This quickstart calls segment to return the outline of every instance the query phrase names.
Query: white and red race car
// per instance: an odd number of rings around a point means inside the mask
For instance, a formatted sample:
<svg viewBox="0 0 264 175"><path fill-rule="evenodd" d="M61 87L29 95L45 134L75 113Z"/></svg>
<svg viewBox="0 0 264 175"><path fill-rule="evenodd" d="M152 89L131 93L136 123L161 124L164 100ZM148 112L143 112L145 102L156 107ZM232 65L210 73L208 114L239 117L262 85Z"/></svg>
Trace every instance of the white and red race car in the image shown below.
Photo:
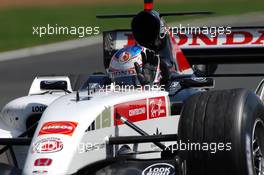
<svg viewBox="0 0 264 175"><path fill-rule="evenodd" d="M164 88L139 89L135 87L131 90L117 88L106 75L98 74L87 77L79 90L72 92L71 82L68 77L37 77L33 82L28 96L16 99L7 104L1 112L0 135L0 145L7 145L1 149L0 154L7 152L12 158L14 167L0 166L2 172L8 174L41 175L67 175L80 174L99 175L103 174L116 175L126 174L131 175L199 175L210 174L218 175L222 174L257 175L263 174L264 166L263 154L264 148L264 106L256 93L241 89L214 91L207 90L215 84L212 78L197 77L189 63L210 64L244 62L263 62L263 38L264 30L260 28L241 28L233 29L231 34L217 37L213 39L205 35L198 35L182 36L180 46L173 35L167 35L165 49L159 52L161 59L166 59L170 70L174 69L177 74L170 76ZM136 15L116 15L99 17L133 17L134 25L132 25L133 36L128 30L104 32L105 66L107 66L114 51L127 45L133 44L134 39L143 46L156 47L156 40L160 34L161 17L167 15L158 13L152 10L152 1L145 0L145 10ZM213 71L208 72L206 64L205 69L199 70L199 75L208 73L213 76ZM263 99L263 82L256 92ZM186 52L187 60L179 46ZM242 53L246 50L254 50L254 52ZM245 32L249 33L252 38L247 38Z"/></svg>

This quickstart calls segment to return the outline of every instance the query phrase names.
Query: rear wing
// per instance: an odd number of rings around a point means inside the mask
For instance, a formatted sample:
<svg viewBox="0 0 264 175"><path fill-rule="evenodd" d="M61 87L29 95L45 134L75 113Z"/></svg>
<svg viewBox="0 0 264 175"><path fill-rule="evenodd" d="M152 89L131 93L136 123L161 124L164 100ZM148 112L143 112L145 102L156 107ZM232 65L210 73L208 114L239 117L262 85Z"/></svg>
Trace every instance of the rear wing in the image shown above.
<svg viewBox="0 0 264 175"><path fill-rule="evenodd" d="M210 34L197 34L193 32L189 34L175 34L174 36L178 44L191 64L209 64L213 63L218 64L241 63L257 63L264 62L264 27L233 27L231 30L231 34L224 34L214 37ZM108 63L111 58L116 51L126 46L136 44L132 32L129 30L114 30L112 31L107 31L103 33L104 50L104 54L105 64ZM105 65L106 68L108 65Z"/></svg>

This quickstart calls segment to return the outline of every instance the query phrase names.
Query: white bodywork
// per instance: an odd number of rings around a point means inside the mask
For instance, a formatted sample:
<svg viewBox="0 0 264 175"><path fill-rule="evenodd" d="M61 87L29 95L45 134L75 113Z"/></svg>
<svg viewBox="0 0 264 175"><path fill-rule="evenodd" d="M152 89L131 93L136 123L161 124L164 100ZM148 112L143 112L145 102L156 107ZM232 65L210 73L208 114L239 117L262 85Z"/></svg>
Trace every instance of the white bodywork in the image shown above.
<svg viewBox="0 0 264 175"><path fill-rule="evenodd" d="M33 82L28 95L14 100L8 103L1 112L0 133L0 138L16 138L27 129L26 122L29 117L36 114L42 115L30 146L14 146L20 169L23 167L23 175L29 175L36 174L59 175L72 174L86 166L106 159L115 156L117 151L122 145L114 147L113 154L109 154L106 148L108 137L139 135L133 130L119 121L115 120L115 113L117 112L128 118L138 126L151 135L156 134L177 134L179 116L170 116L170 103L168 93L160 90L146 91L121 92L111 87L111 91L99 91L89 95L86 91L78 93L79 98L76 92L69 94L63 91L53 90L45 91L40 88L41 81L66 81L70 86L70 80L66 77L37 77ZM153 151L160 149L152 143L129 145L132 151ZM156 158L160 157L160 153L155 152L150 154L137 155L138 158ZM72 90L68 85L68 91Z"/></svg>
<svg viewBox="0 0 264 175"><path fill-rule="evenodd" d="M67 95L63 92L55 92L51 94L39 95L32 95L20 98L13 101L6 105L2 112L0 132L1 138L15 138L25 130L25 119L34 112L32 107L37 106L48 106L42 115L30 146L25 157L23 172L24 175L40 174L51 175L70 175L87 166L116 156L116 154L122 145L114 147L111 154L107 142L110 137L127 136L135 136L140 134L135 131L116 119L116 112L127 118L150 135L157 134L177 134L179 120L180 116L171 116L170 109L170 101L167 92L159 90L149 91L120 92L112 88L110 91L99 91L88 95L88 91L76 92ZM145 143L143 144L133 144L129 145L132 150L137 152L144 151L154 151L160 149L152 143ZM137 154L136 158L146 159L151 158L160 158L160 153L154 152L146 154ZM262 82L259 86L260 97L263 93Z"/></svg>
<svg viewBox="0 0 264 175"><path fill-rule="evenodd" d="M68 86L66 90L72 91L71 84L69 78L65 76L52 76L50 77L46 76L44 77L36 77L33 82L30 89L28 96L21 97L13 100L4 106L0 114L0 138L16 138L21 134L26 131L26 124L29 117L33 117L38 115L41 116L45 109L54 101L60 97L66 94L64 91L58 90L51 90L47 93L43 94L45 91L40 88L40 81L66 81ZM14 146L14 150L20 167L23 167L25 158L24 148Z"/></svg>
<svg viewBox="0 0 264 175"><path fill-rule="evenodd" d="M1 112L0 118L2 127L0 128L6 128L0 133L2 138L6 138L17 137L18 135L26 130L26 121L29 116L36 114L42 114L47 106L53 102L53 101L62 96L65 95L65 92L56 90L52 90L48 93L44 94L45 90L40 89L40 85L41 81L66 81L68 85L68 90L72 92L71 84L69 78L64 76L59 77L53 76L55 77L36 77L33 82L30 89L28 96L21 97L14 100L5 105Z"/></svg>
<svg viewBox="0 0 264 175"><path fill-rule="evenodd" d="M152 91L150 92L131 92L127 93L115 92L98 92L92 95L89 100L86 92L81 92L79 101L77 102L76 93L69 94L57 100L48 107L43 114L30 147L23 172L24 175L31 175L40 172L51 175L62 175L75 173L80 169L88 165L105 159L109 156L106 151L106 142L109 137L121 136L138 135L134 130L124 125L115 125L114 114L115 109L120 109L115 105L123 104L127 102L132 104L127 106L129 108L134 105L128 112L130 116L144 114L148 118L134 123L150 134L155 134L157 130L163 134L176 134L179 116L170 116L168 93L163 91ZM132 147L133 151L148 151L158 149L152 144L140 144ZM64 128L63 122L76 124L72 125L70 134L63 134L57 127ZM47 166L37 166L35 161L42 158L52 160L51 164ZM139 102L142 101L146 102L145 109L133 102ZM164 104L160 103L154 100L160 98L165 99ZM56 128L52 132L48 133L44 132ZM91 125L94 121L96 121L93 129ZM157 158L158 154L149 155ZM47 124L50 122L52 127L49 128ZM158 105L163 105L163 108L159 108ZM144 155L144 158L149 158L148 156ZM164 113L163 117L158 116ZM83 149L86 144L86 150ZM150 119L151 116L155 118Z"/></svg>

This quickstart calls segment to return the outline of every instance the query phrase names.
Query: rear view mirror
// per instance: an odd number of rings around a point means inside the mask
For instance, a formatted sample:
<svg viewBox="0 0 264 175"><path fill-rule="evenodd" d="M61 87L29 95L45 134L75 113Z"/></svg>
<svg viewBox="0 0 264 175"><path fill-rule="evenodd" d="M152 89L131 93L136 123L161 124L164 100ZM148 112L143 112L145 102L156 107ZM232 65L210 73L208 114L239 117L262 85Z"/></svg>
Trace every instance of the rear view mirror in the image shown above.
<svg viewBox="0 0 264 175"><path fill-rule="evenodd" d="M200 87L213 88L214 86L214 84L215 82L213 78L207 78L199 77L196 77L192 78L185 78L180 81L180 85L184 88L189 88L193 87L196 88L194 87L198 88Z"/></svg>
<svg viewBox="0 0 264 175"><path fill-rule="evenodd" d="M66 90L67 88L67 82L65 81L41 81L40 85L40 89L43 90Z"/></svg>

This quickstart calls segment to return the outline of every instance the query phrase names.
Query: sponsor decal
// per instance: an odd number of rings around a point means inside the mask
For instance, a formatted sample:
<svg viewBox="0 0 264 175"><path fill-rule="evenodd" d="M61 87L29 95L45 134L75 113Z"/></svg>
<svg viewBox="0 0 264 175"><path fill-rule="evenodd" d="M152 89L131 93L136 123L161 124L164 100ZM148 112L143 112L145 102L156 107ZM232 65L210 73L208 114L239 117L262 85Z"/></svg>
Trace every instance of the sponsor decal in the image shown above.
<svg viewBox="0 0 264 175"><path fill-rule="evenodd" d="M154 164L146 168L142 173L142 175L173 175L175 174L175 170L174 166L170 165L172 164L164 163L158 163Z"/></svg>
<svg viewBox="0 0 264 175"><path fill-rule="evenodd" d="M114 115L115 119L116 119L117 115L117 113L121 115L122 116L126 117L129 121L134 122L145 120L147 120L147 113L146 111L147 107L146 103L146 99L142 99L144 100L139 100L123 103L119 104L114 106ZM122 122L118 120L116 120L115 121L115 125L119 125L123 124Z"/></svg>
<svg viewBox="0 0 264 175"><path fill-rule="evenodd" d="M116 77L128 75L132 75L137 73L136 72L135 69L131 69L127 70L115 70L111 72L109 71L111 74L111 76ZM111 69L113 70L112 67Z"/></svg>
<svg viewBox="0 0 264 175"><path fill-rule="evenodd" d="M44 123L39 133L39 135L54 134L61 134L65 135L72 136L73 133L75 129L76 128L78 123L74 122L66 121L57 121L55 122L50 122Z"/></svg>
<svg viewBox="0 0 264 175"><path fill-rule="evenodd" d="M210 47L214 47L218 46L223 48L235 46L237 47L239 46L243 47L256 46L260 46L262 47L264 43L264 31L252 31L248 30L250 31L232 31L232 33L231 34L227 34L219 35L215 37L211 37L210 35L198 34L185 35L183 34L177 35L177 42L181 48L193 47L201 48L204 46Z"/></svg>
<svg viewBox="0 0 264 175"><path fill-rule="evenodd" d="M238 47L263 46L264 36L264 31L253 32L247 31L232 31L232 33L230 34L219 35L215 37L211 37L210 35L198 34L193 34L189 35L181 34L176 36L177 40L177 43L183 48L191 47L196 48L203 48L204 46L209 47L217 47L217 46L221 47L226 48L234 46Z"/></svg>
<svg viewBox="0 0 264 175"><path fill-rule="evenodd" d="M33 174L34 175L44 175L48 174L48 171L44 170L36 170L32 172Z"/></svg>
<svg viewBox="0 0 264 175"><path fill-rule="evenodd" d="M212 37L209 33L208 35L202 34L179 34L175 35L176 41L177 39L177 44L182 48L215 48L219 47L220 48L241 47L263 47L264 41L264 30L262 29L246 29L238 30L240 29L235 30L235 29L229 34L220 34L215 37ZM128 46L134 45L135 41L135 40L132 33L126 33L118 33L117 40L118 40L118 44L115 49L119 49L124 47L125 46L130 45Z"/></svg>
<svg viewBox="0 0 264 175"><path fill-rule="evenodd" d="M36 159L34 163L34 166L50 166L52 162L52 159L46 158L38 158L40 159Z"/></svg>
<svg viewBox="0 0 264 175"><path fill-rule="evenodd" d="M116 119L116 117L117 113L125 117L131 122L136 122L140 121L147 120L147 104L146 106L147 99L142 99L144 100L140 100L123 103L114 106L114 118ZM165 117L167 116L166 99L164 96L160 96L162 97L149 98L148 107L148 111L149 119L159 118L161 117ZM115 121L115 125L119 125L123 124L120 120L116 120Z"/></svg>
<svg viewBox="0 0 264 175"><path fill-rule="evenodd" d="M35 113L40 113L44 112L44 110L48 107L46 106L32 106L32 112Z"/></svg>
<svg viewBox="0 0 264 175"><path fill-rule="evenodd" d="M164 96L163 97L159 97L151 98L149 100L149 117L150 119L164 117L167 115L166 104L166 100Z"/></svg>
<svg viewBox="0 0 264 175"><path fill-rule="evenodd" d="M53 153L61 151L63 148L63 143L60 138L51 137L53 138L48 138L42 139L39 141L33 144L32 151L32 153Z"/></svg>
<svg viewBox="0 0 264 175"><path fill-rule="evenodd" d="M140 108L134 109L129 110L129 115L130 117L133 116L144 114L146 113L146 108L144 107Z"/></svg>
<svg viewBox="0 0 264 175"><path fill-rule="evenodd" d="M120 57L119 61L122 63L124 63L128 61L130 61L128 60L132 57L131 56L129 52L123 52Z"/></svg>

